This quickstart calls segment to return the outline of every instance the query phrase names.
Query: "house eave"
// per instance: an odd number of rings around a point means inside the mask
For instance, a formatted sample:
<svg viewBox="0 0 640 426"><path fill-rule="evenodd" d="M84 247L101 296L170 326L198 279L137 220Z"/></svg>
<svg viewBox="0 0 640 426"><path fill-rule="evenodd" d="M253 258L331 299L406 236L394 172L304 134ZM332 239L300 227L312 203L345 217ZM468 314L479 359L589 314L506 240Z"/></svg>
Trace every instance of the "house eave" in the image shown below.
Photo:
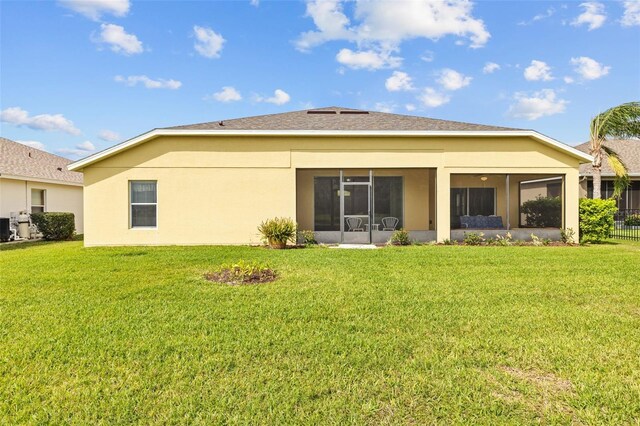
<svg viewBox="0 0 640 426"><path fill-rule="evenodd" d="M53 184L62 185L82 187L83 183L78 182L74 182L64 181L52 179L41 178L25 176L0 173L0 178L4 179L19 180L34 182Z"/></svg>
<svg viewBox="0 0 640 426"><path fill-rule="evenodd" d="M565 144L532 130L468 131L383 131L357 130L347 131L325 130L194 130L172 129L155 129L150 131L68 165L68 171L80 171L87 166L152 139L161 136L270 136L297 137L301 136L316 137L346 136L353 137L531 137L545 144L579 159L581 163L593 162L593 157Z"/></svg>

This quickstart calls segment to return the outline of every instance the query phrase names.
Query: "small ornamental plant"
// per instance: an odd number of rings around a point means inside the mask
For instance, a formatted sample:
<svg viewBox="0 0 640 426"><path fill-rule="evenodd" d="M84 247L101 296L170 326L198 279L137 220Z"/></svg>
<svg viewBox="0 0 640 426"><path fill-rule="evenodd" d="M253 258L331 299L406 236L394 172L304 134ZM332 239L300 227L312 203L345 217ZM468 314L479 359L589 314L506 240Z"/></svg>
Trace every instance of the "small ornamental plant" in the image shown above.
<svg viewBox="0 0 640 426"><path fill-rule="evenodd" d="M484 233L480 232L481 233L470 232L469 233L465 233L464 236L463 243L467 245L478 246L476 245L481 245L486 242L486 241L484 237Z"/></svg>
<svg viewBox="0 0 640 426"><path fill-rule="evenodd" d="M561 241L566 244L572 245L576 243L576 238L575 231L571 228L561 229Z"/></svg>
<svg viewBox="0 0 640 426"><path fill-rule="evenodd" d="M282 249L286 248L287 242L295 243L297 233L296 230L296 223L290 218L280 218L276 217L276 218L269 219L263 222L258 226L258 230L264 240L268 243L270 247L277 249Z"/></svg>
<svg viewBox="0 0 640 426"><path fill-rule="evenodd" d="M394 231L388 243L391 245L410 245L411 243L409 232L403 229L398 230Z"/></svg>
<svg viewBox="0 0 640 426"><path fill-rule="evenodd" d="M512 236L510 232L507 232L504 236L500 235L496 235L494 240L490 242L494 245L501 246L509 246L513 244L513 240Z"/></svg>
<svg viewBox="0 0 640 426"><path fill-rule="evenodd" d="M255 262L246 262L242 260L235 263L220 266L212 272L207 273L203 276L209 281L223 283L233 285L246 285L266 283L276 280L277 276L276 271L261 263Z"/></svg>
<svg viewBox="0 0 640 426"><path fill-rule="evenodd" d="M315 237L315 235L314 231L308 230L303 230L299 232L298 240L307 246L313 245L317 245L318 243Z"/></svg>

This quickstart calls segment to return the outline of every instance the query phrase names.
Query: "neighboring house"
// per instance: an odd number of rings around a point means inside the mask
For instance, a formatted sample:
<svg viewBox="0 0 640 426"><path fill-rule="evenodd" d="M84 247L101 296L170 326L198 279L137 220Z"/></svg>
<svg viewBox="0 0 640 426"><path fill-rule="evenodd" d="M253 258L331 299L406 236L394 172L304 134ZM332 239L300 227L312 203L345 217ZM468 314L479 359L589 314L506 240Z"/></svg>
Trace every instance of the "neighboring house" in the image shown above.
<svg viewBox="0 0 640 426"><path fill-rule="evenodd" d="M466 229L478 229L489 234L510 231L520 238L528 237L532 229L520 229L521 183L539 179L557 178L561 182L562 218L556 229L537 230L540 234L559 237L559 227L578 229L579 164L591 161L591 156L531 130L513 129L335 107L333 107L156 129L71 164L68 169L85 173L85 245L247 244L261 241L256 228L265 219L278 216L295 218L301 229L315 230L319 242L365 243L386 241L395 229L405 228L414 239L423 241L461 238Z"/></svg>
<svg viewBox="0 0 640 426"><path fill-rule="evenodd" d="M0 137L0 217L10 217L10 214L25 211L32 213L49 211L54 212L73 212L75 216L76 233L83 233L83 174L67 170L67 166L73 161Z"/></svg>
<svg viewBox="0 0 640 426"><path fill-rule="evenodd" d="M620 157L627 167L631 181L631 185L625 190L617 201L618 208L621 210L630 209L640 209L640 140L636 139L630 140L614 140L608 141L604 144L614 150ZM591 163L580 165L581 187L581 197L586 197L591 198L593 193L593 168ZM603 160L602 167L602 185L601 189L603 198L611 198L613 191L613 181L615 175L606 160ZM575 148L585 153L589 153L589 142L576 146Z"/></svg>

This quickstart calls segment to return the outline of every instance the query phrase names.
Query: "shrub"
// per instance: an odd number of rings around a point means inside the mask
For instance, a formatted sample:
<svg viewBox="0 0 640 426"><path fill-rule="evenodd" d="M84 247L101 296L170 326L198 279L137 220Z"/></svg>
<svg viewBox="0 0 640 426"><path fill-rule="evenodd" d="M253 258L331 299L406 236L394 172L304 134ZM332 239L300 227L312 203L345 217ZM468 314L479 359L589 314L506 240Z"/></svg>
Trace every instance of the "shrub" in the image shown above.
<svg viewBox="0 0 640 426"><path fill-rule="evenodd" d="M526 201L522 205L522 213L525 214L525 219L528 226L537 227L561 227L561 222L562 206L560 197L545 197L539 196L534 199Z"/></svg>
<svg viewBox="0 0 640 426"><path fill-rule="evenodd" d="M303 230L299 232L299 241L302 241L303 244L308 245L317 245L318 243L316 239L315 240L315 235L314 231L308 230Z"/></svg>
<svg viewBox="0 0 640 426"><path fill-rule="evenodd" d="M484 237L484 233L477 233L471 232L469 233L465 233L464 235L463 243L467 245L480 245L484 243L486 241Z"/></svg>
<svg viewBox="0 0 640 426"><path fill-rule="evenodd" d="M280 218L276 217L276 218L266 220L258 226L258 230L266 242L268 242L271 247L276 248L284 248L289 240L290 241L295 243L296 231L296 224L291 218Z"/></svg>
<svg viewBox="0 0 640 426"><path fill-rule="evenodd" d="M640 214L633 214L628 216L627 216L624 221L624 225L627 226L640 226Z"/></svg>
<svg viewBox="0 0 640 426"><path fill-rule="evenodd" d="M563 243L568 244L575 244L576 242L575 235L575 231L571 228L561 229L561 239Z"/></svg>
<svg viewBox="0 0 640 426"><path fill-rule="evenodd" d="M442 242L443 245L456 245L456 241L454 240L448 239L444 239Z"/></svg>
<svg viewBox="0 0 640 426"><path fill-rule="evenodd" d="M75 222L73 213L65 212L44 212L42 213L35 213L31 214L31 219L45 240L67 240L73 238L75 231Z"/></svg>
<svg viewBox="0 0 640 426"><path fill-rule="evenodd" d="M222 265L213 272L205 274L205 278L210 281L218 282L235 285L242 284L251 284L264 283L274 281L277 277L276 272L263 264L255 262L246 262L242 260L231 265Z"/></svg>
<svg viewBox="0 0 640 426"><path fill-rule="evenodd" d="M585 198L580 199L579 210L579 216L580 222L579 227L581 242L600 242L608 237L614 226L614 215L617 210L615 200L611 199L604 200L600 199L592 199Z"/></svg>
<svg viewBox="0 0 640 426"><path fill-rule="evenodd" d="M405 229L400 229L395 231L394 231L389 241L389 244L394 245L409 245L412 243L411 242L408 231L404 230Z"/></svg>

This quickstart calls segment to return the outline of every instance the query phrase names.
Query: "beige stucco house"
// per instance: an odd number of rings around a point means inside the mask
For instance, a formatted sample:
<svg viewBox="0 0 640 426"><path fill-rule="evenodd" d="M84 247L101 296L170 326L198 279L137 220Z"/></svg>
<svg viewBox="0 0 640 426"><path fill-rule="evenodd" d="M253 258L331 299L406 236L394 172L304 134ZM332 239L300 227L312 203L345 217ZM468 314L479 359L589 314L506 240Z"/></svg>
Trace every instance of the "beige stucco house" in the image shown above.
<svg viewBox="0 0 640 426"><path fill-rule="evenodd" d="M24 210L28 213L45 212L74 212L76 232L83 233L83 175L77 172L69 171L66 167L73 161L0 137L0 217L9 218L14 214Z"/></svg>
<svg viewBox="0 0 640 426"><path fill-rule="evenodd" d="M531 130L522 130L334 107L326 108L228 120L153 130L69 165L70 170L84 173L85 245L249 244L261 241L256 228L261 221L276 216L294 217L301 229L315 230L318 241L338 243L386 242L394 229L405 228L415 239L425 241L458 238L473 228L490 234L511 232L524 239L533 231L523 227L520 220L521 186L532 180L559 179L563 218L556 228L534 230L542 235L559 236L559 228L578 228L579 164L591 161L591 156Z"/></svg>

